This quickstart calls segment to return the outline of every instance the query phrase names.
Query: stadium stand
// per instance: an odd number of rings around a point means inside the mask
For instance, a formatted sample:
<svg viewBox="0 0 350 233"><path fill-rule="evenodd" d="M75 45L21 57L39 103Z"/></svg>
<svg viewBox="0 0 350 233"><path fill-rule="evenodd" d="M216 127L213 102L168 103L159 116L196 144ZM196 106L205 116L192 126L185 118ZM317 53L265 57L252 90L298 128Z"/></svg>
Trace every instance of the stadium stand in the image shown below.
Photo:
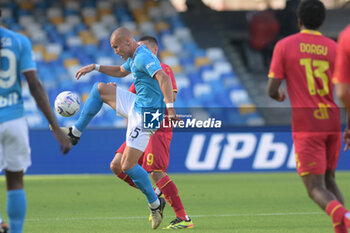
<svg viewBox="0 0 350 233"><path fill-rule="evenodd" d="M257 125L265 123L247 92L243 86L224 50L220 41L204 49L199 46L193 36L190 28L186 26L185 22L169 1L119 0L90 0L84 1L62 0L33 0L29 1L13 0L3 0L1 5L2 11L2 24L11 29L27 35L32 41L40 78L49 95L52 105L55 98L61 91L70 90L79 93L84 102L94 82L98 81L109 82L113 81L123 88L128 88L131 84L131 78L117 79L95 72L87 75L78 82L74 79L75 72L82 66L93 63L109 65L119 65L124 62L120 57L115 55L110 47L109 38L111 31L120 26L124 26L131 30L136 37L147 34L158 37L160 51L159 56L161 61L171 66L176 78L179 92L175 107L190 109L191 114L200 109L211 116L224 117L230 125ZM28 114L28 120L31 128L47 128L47 123L42 115L37 109L25 83L23 83L25 108ZM114 111L105 106L91 123L90 127L125 127L125 122L122 118L116 117ZM66 118L58 116L61 125L69 125L76 120L77 116ZM211 41L215 40L215 34L211 34ZM219 107L226 110L218 111Z"/></svg>

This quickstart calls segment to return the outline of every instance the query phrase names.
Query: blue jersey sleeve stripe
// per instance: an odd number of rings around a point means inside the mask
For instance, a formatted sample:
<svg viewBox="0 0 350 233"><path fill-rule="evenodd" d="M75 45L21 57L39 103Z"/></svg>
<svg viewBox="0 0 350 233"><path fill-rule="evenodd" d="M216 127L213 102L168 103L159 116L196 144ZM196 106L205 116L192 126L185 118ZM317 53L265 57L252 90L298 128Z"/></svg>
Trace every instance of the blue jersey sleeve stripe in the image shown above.
<svg viewBox="0 0 350 233"><path fill-rule="evenodd" d="M154 77L154 75L159 71L163 69L161 68L157 70L151 75L152 77L153 79Z"/></svg>

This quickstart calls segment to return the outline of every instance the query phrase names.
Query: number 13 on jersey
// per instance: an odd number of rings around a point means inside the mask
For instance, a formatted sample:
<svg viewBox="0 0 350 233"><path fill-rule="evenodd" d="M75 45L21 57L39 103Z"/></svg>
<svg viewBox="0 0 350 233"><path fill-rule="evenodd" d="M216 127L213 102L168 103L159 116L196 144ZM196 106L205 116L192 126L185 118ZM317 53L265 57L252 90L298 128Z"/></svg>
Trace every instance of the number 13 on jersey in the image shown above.
<svg viewBox="0 0 350 233"><path fill-rule="evenodd" d="M322 96L329 94L329 87L328 85L329 79L326 73L325 73L329 68L329 63L328 61L320 60L313 60L309 58L303 58L301 59L300 60L300 65L304 66L307 80L307 83L310 95L316 95L316 92L317 93ZM323 88L321 89L317 89L316 91L315 78L319 78L321 79ZM315 71L312 67L316 67Z"/></svg>

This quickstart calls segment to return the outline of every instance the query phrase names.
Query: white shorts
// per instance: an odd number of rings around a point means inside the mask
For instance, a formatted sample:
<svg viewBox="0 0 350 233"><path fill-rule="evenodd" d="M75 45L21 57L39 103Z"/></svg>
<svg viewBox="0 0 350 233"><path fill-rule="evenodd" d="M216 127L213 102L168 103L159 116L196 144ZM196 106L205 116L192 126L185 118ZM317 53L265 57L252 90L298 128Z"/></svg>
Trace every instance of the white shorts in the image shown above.
<svg viewBox="0 0 350 233"><path fill-rule="evenodd" d="M121 116L128 119L128 123L126 135L126 145L144 152L148 144L150 137L154 131L146 130L143 128L143 124L142 115L135 111L134 107L135 97L136 99L136 94L130 92L117 87L116 94L116 109L117 115Z"/></svg>
<svg viewBox="0 0 350 233"><path fill-rule="evenodd" d="M31 164L29 140L28 128L27 123L25 117L20 118L0 123L0 171L4 169L14 172L25 171Z"/></svg>

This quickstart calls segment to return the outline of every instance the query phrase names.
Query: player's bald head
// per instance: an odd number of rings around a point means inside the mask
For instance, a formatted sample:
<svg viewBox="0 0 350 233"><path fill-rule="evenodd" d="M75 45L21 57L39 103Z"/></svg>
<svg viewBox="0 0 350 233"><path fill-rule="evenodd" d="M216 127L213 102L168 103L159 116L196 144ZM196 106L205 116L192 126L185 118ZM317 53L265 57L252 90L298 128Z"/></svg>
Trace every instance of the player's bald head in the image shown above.
<svg viewBox="0 0 350 233"><path fill-rule="evenodd" d="M126 60L130 57L132 57L134 52L138 46L138 45L134 38L132 33L126 28L125 27L121 27L113 31L113 32L110 39L111 47L114 49L115 53L122 57L125 61Z"/></svg>
<svg viewBox="0 0 350 233"><path fill-rule="evenodd" d="M113 31L113 32L111 36L111 40L120 40L129 39L133 39L133 34L125 27L120 27Z"/></svg>

